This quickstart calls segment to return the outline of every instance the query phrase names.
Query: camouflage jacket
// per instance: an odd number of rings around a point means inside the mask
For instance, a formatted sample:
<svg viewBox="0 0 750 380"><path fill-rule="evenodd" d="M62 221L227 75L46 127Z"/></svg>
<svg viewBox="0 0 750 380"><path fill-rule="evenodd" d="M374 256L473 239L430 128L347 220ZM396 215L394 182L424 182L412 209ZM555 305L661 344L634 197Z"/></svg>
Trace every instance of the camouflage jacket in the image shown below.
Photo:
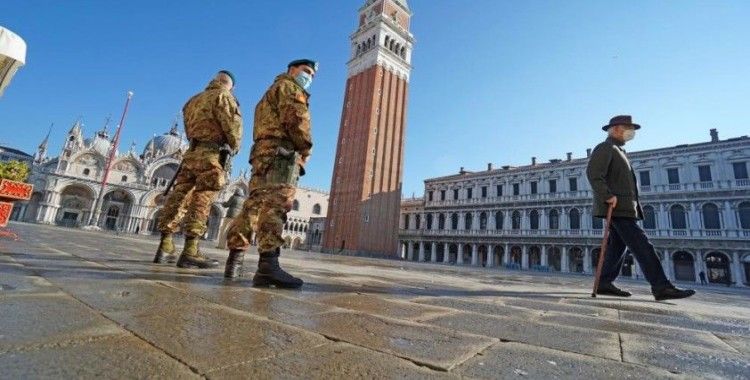
<svg viewBox="0 0 750 380"><path fill-rule="evenodd" d="M204 142L211 142L221 145L226 143L235 151L239 150L242 134L242 119L238 103L232 92L222 89L218 81L212 80L204 91L192 97L183 108L183 115L186 133L188 139Z"/></svg>
<svg viewBox="0 0 750 380"><path fill-rule="evenodd" d="M242 210L243 205L245 198L241 195L233 194L226 202L222 203L222 206L228 208L226 215L227 218L233 218L240 214Z"/></svg>
<svg viewBox="0 0 750 380"><path fill-rule="evenodd" d="M299 152L303 164L311 153L312 148L311 125L311 119L309 111L309 94L297 84L293 77L287 74L278 75L274 82L266 92L255 108L254 125L254 143L251 153L251 162L257 158L274 156L279 146Z"/></svg>

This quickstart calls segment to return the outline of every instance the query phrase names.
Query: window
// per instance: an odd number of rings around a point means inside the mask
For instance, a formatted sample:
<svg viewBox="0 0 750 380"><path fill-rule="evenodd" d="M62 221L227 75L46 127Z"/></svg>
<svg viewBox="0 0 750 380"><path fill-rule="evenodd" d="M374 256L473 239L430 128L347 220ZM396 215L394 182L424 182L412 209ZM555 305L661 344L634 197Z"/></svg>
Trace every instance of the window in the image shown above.
<svg viewBox="0 0 750 380"><path fill-rule="evenodd" d="M466 213L465 216L465 224L464 229L467 230L471 230L472 228L473 217L471 213Z"/></svg>
<svg viewBox="0 0 750 380"><path fill-rule="evenodd" d="M409 214L405 214L404 217L404 229L408 229L410 228L409 221L410 223L410 218Z"/></svg>
<svg viewBox="0 0 750 380"><path fill-rule="evenodd" d="M472 191L473 189L472 188L468 188L467 191L467 199L472 199L473 191Z"/></svg>
<svg viewBox="0 0 750 380"><path fill-rule="evenodd" d="M497 185L496 188L496 195L499 197L503 195L503 185Z"/></svg>
<svg viewBox="0 0 750 380"><path fill-rule="evenodd" d="M648 171L641 171L639 172L640 186L651 186L650 179L650 172Z"/></svg>
<svg viewBox="0 0 750 380"><path fill-rule="evenodd" d="M738 213L740 225L741 229L750 230L750 202L741 202L738 208Z"/></svg>
<svg viewBox="0 0 750 380"><path fill-rule="evenodd" d="M579 230L580 228L580 214L579 210L574 208L570 210L569 215L569 228L572 230Z"/></svg>
<svg viewBox="0 0 750 380"><path fill-rule="evenodd" d="M530 182L531 194L537 194L537 182L535 181Z"/></svg>
<svg viewBox="0 0 750 380"><path fill-rule="evenodd" d="M592 220L592 228L596 230L602 230L603 228L603 219L598 217L593 217Z"/></svg>
<svg viewBox="0 0 750 380"><path fill-rule="evenodd" d="M123 175L121 178L121 182L127 182L128 178L126 175Z"/></svg>
<svg viewBox="0 0 750 380"><path fill-rule="evenodd" d="M559 229L559 212L554 209L550 211L549 216L549 229L555 230Z"/></svg>
<svg viewBox="0 0 750 380"><path fill-rule="evenodd" d="M454 213L454 214L451 215L451 229L453 230L457 230L458 228L459 219L458 215Z"/></svg>
<svg viewBox="0 0 750 380"><path fill-rule="evenodd" d="M554 193L557 191L556 180L550 180L549 183L549 191L550 193Z"/></svg>
<svg viewBox="0 0 750 380"><path fill-rule="evenodd" d="M720 225L720 216L718 208L714 203L708 203L703 205L702 209L704 228L707 229L713 229L717 230L721 228Z"/></svg>
<svg viewBox="0 0 750 380"><path fill-rule="evenodd" d="M680 183L678 169L676 168L669 168L671 169L667 169L668 181L669 184L678 184Z"/></svg>
<svg viewBox="0 0 750 380"><path fill-rule="evenodd" d="M739 180L740 179L748 179L748 172L746 162L735 162L733 164L734 178Z"/></svg>
<svg viewBox="0 0 750 380"><path fill-rule="evenodd" d="M420 216L419 214L415 216L415 221L416 229L421 229L421 214Z"/></svg>
<svg viewBox="0 0 750 380"><path fill-rule="evenodd" d="M440 193L440 200L443 201L446 199L446 192L445 190L441 190Z"/></svg>
<svg viewBox="0 0 750 380"><path fill-rule="evenodd" d="M482 198L486 198L487 196L487 188L488 187L485 186L481 187L481 194Z"/></svg>
<svg viewBox="0 0 750 380"><path fill-rule="evenodd" d="M428 214L426 217L426 229L431 230L432 228L433 221L433 217L432 214Z"/></svg>
<svg viewBox="0 0 750 380"><path fill-rule="evenodd" d="M320 215L322 210L321 209L321 205L319 204L315 204L313 207L313 214L318 215Z"/></svg>
<svg viewBox="0 0 750 380"><path fill-rule="evenodd" d="M569 178L569 191L574 192L574 191L578 191L577 180L577 178Z"/></svg>
<svg viewBox="0 0 750 380"><path fill-rule="evenodd" d="M503 228L503 215L502 211L498 211L495 215L495 224L496 230L502 230Z"/></svg>
<svg viewBox="0 0 750 380"><path fill-rule="evenodd" d="M296 199L293 201L293 205L292 209L295 211L299 211L299 206L300 206L298 201Z"/></svg>
<svg viewBox="0 0 750 380"><path fill-rule="evenodd" d="M429 201L433 201L433 191L429 191L428 194L428 199Z"/></svg>
<svg viewBox="0 0 750 380"><path fill-rule="evenodd" d="M516 184L513 184L513 194L514 196L518 196L520 193L520 186L517 182Z"/></svg>
<svg viewBox="0 0 750 380"><path fill-rule="evenodd" d="M656 229L655 211L653 207L648 205L643 207L643 212L644 216L643 223L644 229L648 229L651 230Z"/></svg>
<svg viewBox="0 0 750 380"><path fill-rule="evenodd" d="M672 229L686 229L687 227L685 210L683 206L679 205L675 205L670 208L671 224Z"/></svg>
<svg viewBox="0 0 750 380"><path fill-rule="evenodd" d="M709 165L703 165L698 167L699 174L699 178L700 182L708 182L712 181L712 177L710 167Z"/></svg>
<svg viewBox="0 0 750 380"><path fill-rule="evenodd" d="M534 230L538 230L539 228L539 214L537 210L532 210L529 216L530 229Z"/></svg>
<svg viewBox="0 0 750 380"><path fill-rule="evenodd" d="M439 214L438 219L438 229L443 230L445 229L445 223L446 219L444 214Z"/></svg>
<svg viewBox="0 0 750 380"><path fill-rule="evenodd" d="M487 215L485 212L481 212L483 213L480 213L479 222L479 226L480 230L486 230L487 228Z"/></svg>
<svg viewBox="0 0 750 380"><path fill-rule="evenodd" d="M90 169L87 168L83 170L83 175L84 175L88 176L90 173Z"/></svg>
<svg viewBox="0 0 750 380"><path fill-rule="evenodd" d="M456 200L459 198L459 191L458 189L454 189L453 194L453 199Z"/></svg>
<svg viewBox="0 0 750 380"><path fill-rule="evenodd" d="M518 230L520 229L521 221L521 216L520 212L516 210L517 211L513 211L512 216L512 229L514 230Z"/></svg>

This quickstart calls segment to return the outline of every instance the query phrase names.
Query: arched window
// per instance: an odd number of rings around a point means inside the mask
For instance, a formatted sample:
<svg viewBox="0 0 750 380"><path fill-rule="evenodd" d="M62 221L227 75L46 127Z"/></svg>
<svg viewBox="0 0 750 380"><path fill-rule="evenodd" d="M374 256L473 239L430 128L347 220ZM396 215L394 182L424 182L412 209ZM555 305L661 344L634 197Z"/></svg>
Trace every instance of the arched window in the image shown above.
<svg viewBox="0 0 750 380"><path fill-rule="evenodd" d="M390 36L386 36L385 39L384 46L386 46L387 47L389 43L390 39Z"/></svg>
<svg viewBox="0 0 750 380"><path fill-rule="evenodd" d="M653 207L649 205L643 207L643 212L644 216L643 223L644 229L656 229L656 224L655 211Z"/></svg>
<svg viewBox="0 0 750 380"><path fill-rule="evenodd" d="M394 50L394 46L395 42L394 40L391 40L389 46L388 45L389 50L393 51Z"/></svg>
<svg viewBox="0 0 750 380"><path fill-rule="evenodd" d="M123 175L121 178L121 182L127 182L128 178L126 175Z"/></svg>
<svg viewBox="0 0 750 380"><path fill-rule="evenodd" d="M559 228L559 213L556 209L552 209L549 213L549 229L554 230L560 229Z"/></svg>
<svg viewBox="0 0 750 380"><path fill-rule="evenodd" d="M404 217L404 229L408 229L410 228L409 224L410 220L410 218L409 214L405 214Z"/></svg>
<svg viewBox="0 0 750 380"><path fill-rule="evenodd" d="M428 214L426 217L426 228L431 231L433 222L433 218L432 214Z"/></svg>
<svg viewBox="0 0 750 380"><path fill-rule="evenodd" d="M444 230L445 228L445 215L443 214L439 214L438 219L438 227L440 230Z"/></svg>
<svg viewBox="0 0 750 380"><path fill-rule="evenodd" d="M299 211L299 205L300 207L298 200L295 199L293 202L293 206L292 209L296 211Z"/></svg>
<svg viewBox="0 0 750 380"><path fill-rule="evenodd" d="M670 208L671 224L672 229L686 229L687 227L686 216L684 207L680 205L674 205Z"/></svg>
<svg viewBox="0 0 750 380"><path fill-rule="evenodd" d="M315 204L313 207L313 214L318 215L320 215L322 210L321 209L321 205L319 204Z"/></svg>
<svg viewBox="0 0 750 380"><path fill-rule="evenodd" d="M570 210L569 215L569 225L571 230L579 230L580 228L580 213L578 209L574 208Z"/></svg>
<svg viewBox="0 0 750 380"><path fill-rule="evenodd" d="M599 230L603 229L603 222L602 218L596 217L592 217L592 228L596 230Z"/></svg>
<svg viewBox="0 0 750 380"><path fill-rule="evenodd" d="M750 229L750 202L741 202L738 208L739 224L742 229Z"/></svg>
<svg viewBox="0 0 750 380"><path fill-rule="evenodd" d="M403 58L405 58L406 54L406 48L404 47L401 48L400 56Z"/></svg>
<svg viewBox="0 0 750 380"><path fill-rule="evenodd" d="M480 230L486 230L487 228L487 216L486 212L481 212L479 218L479 224Z"/></svg>
<svg viewBox="0 0 750 380"><path fill-rule="evenodd" d="M421 215L417 214L415 217L415 221L416 229L421 229Z"/></svg>
<svg viewBox="0 0 750 380"><path fill-rule="evenodd" d="M458 214L455 214L455 213L451 215L451 228L452 230L456 230L458 229L459 219Z"/></svg>
<svg viewBox="0 0 750 380"><path fill-rule="evenodd" d="M288 223L285 223L284 226L284 231L288 231L289 230L289 226Z"/></svg>
<svg viewBox="0 0 750 380"><path fill-rule="evenodd" d="M718 208L715 204L711 203L707 203L703 205L702 209L704 228L707 229L721 229L720 217Z"/></svg>
<svg viewBox="0 0 750 380"><path fill-rule="evenodd" d="M529 215L529 217L530 229L534 230L538 230L539 228L539 214L537 210L532 210Z"/></svg>
<svg viewBox="0 0 750 380"><path fill-rule="evenodd" d="M512 212L512 229L514 230L518 230L520 229L521 221L521 216L520 212L517 210Z"/></svg>
<svg viewBox="0 0 750 380"><path fill-rule="evenodd" d="M503 215L502 211L497 211L495 215L495 224L496 230L502 230L503 228Z"/></svg>
<svg viewBox="0 0 750 380"><path fill-rule="evenodd" d="M471 213L466 213L465 216L465 224L464 229L467 230L471 230L472 228L473 217Z"/></svg>
<svg viewBox="0 0 750 380"><path fill-rule="evenodd" d="M86 168L83 171L83 175L84 175L88 176L90 173L90 169Z"/></svg>

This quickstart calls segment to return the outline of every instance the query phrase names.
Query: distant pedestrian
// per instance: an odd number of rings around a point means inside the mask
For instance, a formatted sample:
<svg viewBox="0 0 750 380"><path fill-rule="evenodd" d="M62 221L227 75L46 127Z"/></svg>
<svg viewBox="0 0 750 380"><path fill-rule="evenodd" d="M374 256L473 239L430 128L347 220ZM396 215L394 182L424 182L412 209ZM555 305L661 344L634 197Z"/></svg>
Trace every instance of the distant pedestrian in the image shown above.
<svg viewBox="0 0 750 380"><path fill-rule="evenodd" d="M632 140L640 126L632 122L631 115L614 116L602 129L608 133L608 138L594 148L588 164L587 176L594 194L593 215L600 218L606 217L609 206L613 208L607 248L600 279L600 284L597 289L597 294L629 297L631 293L617 288L613 283L622 270L626 248L631 252L642 270L645 277L651 285L652 294L657 301L690 297L696 292L692 290L678 289L667 279L653 246L644 232L636 222L643 219L643 212L638 197L638 191L634 172L622 147L628 141Z"/></svg>
<svg viewBox="0 0 750 380"><path fill-rule="evenodd" d="M700 279L701 285L707 285L706 276L705 272L704 271L700 271L699 273L699 277Z"/></svg>

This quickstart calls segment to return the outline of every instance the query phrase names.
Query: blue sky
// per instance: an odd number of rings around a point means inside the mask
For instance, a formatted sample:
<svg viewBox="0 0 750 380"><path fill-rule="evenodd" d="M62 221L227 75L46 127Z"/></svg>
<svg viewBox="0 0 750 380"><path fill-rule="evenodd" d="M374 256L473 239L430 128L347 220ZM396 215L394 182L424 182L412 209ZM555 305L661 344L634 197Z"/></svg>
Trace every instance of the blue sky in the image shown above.
<svg viewBox="0 0 750 380"><path fill-rule="evenodd" d="M410 88L403 196L421 195L425 178L456 173L461 165L472 171L486 168L486 163L521 165L529 163L531 155L543 160L563 158L568 151L579 157L604 137L599 127L615 114L628 113L644 126L628 149L635 150L706 141L709 128L718 128L722 139L747 134L750 86L750 22L750 1L572 1L408 0L413 12L412 31L416 39ZM270 83L292 58L311 57L321 60L321 68L311 88L315 147L303 186L329 189L349 52L349 37L356 27L357 10L365 0L165 1L70 1L4 0L0 23L22 36L29 45L28 59L0 100L0 143L32 153L53 121L51 151L57 153L72 122L82 114L87 136L100 128L108 115L119 119L127 89L136 91L123 134L121 152L134 140L140 152L153 133L164 133L188 97L202 89L216 69L228 68L238 76L237 92L246 120L245 140L234 170L244 167L249 152L253 107Z"/></svg>

